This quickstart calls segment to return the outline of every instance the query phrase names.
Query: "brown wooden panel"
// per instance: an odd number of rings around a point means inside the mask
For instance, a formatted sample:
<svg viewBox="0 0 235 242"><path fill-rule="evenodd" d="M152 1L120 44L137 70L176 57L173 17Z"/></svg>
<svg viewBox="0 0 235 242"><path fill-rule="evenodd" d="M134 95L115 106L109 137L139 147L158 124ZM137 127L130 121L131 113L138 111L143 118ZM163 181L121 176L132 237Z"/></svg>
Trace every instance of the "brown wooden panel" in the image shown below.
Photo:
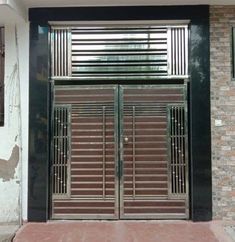
<svg viewBox="0 0 235 242"><path fill-rule="evenodd" d="M80 96L76 96L72 97L68 96L56 96L55 98L55 102L58 103L64 103L68 104L83 103L89 102L90 104L93 100L94 103L101 102L108 102L113 101L113 96L101 96L97 95L95 96L91 96L93 97L87 96L82 97Z"/></svg>
<svg viewBox="0 0 235 242"><path fill-rule="evenodd" d="M84 170L74 170L74 169L71 171L71 175L75 175L79 176L81 175L86 176L99 175L103 175L102 170L103 169L97 170L90 169ZM106 175L113 175L114 177L114 172L115 174L114 170L110 170L106 169Z"/></svg>
<svg viewBox="0 0 235 242"><path fill-rule="evenodd" d="M96 164L92 163L72 163L71 168L72 169L102 169L103 165L101 162L99 163L94 163ZM115 165L116 164L112 163L111 164L106 162L105 166L107 170L108 169L115 169Z"/></svg>
<svg viewBox="0 0 235 242"><path fill-rule="evenodd" d="M84 92L86 96L91 96L91 97L98 94L101 95L107 95L107 89L86 89L85 91L81 89L80 90L75 88L70 88L72 89L66 89L60 90L62 89L56 89L55 91L55 95L57 96L66 95L70 96L71 95L76 95L74 96L80 95L84 95Z"/></svg>
<svg viewBox="0 0 235 242"><path fill-rule="evenodd" d="M103 154L103 150L99 149L92 149L80 150L78 149L74 150L74 149L71 152L73 157L74 156L81 156L81 157L86 155L90 156L94 155L92 156L102 156ZM107 156L113 156L115 155L115 151L110 149L106 149L105 151Z"/></svg>
<svg viewBox="0 0 235 242"><path fill-rule="evenodd" d="M96 208L90 207L92 208L66 208L68 209L62 208L58 208L54 209L54 213L57 214L65 214L69 215L69 214L73 215L86 214L98 214L96 215L103 214L109 214L111 215L115 213L114 209L102 208Z"/></svg>
<svg viewBox="0 0 235 242"><path fill-rule="evenodd" d="M135 154L136 156L140 155L144 156L145 155L165 155L167 151L168 150L164 148L160 149L162 148L158 148L156 149L136 149ZM125 149L124 152L124 156L132 155L133 154L133 150L129 149Z"/></svg>
<svg viewBox="0 0 235 242"><path fill-rule="evenodd" d="M157 190L158 189L147 190L146 189L138 190L136 189L135 193L137 197L138 196L166 196L168 193L167 189L163 190L164 189L160 190L161 189ZM132 196L133 194L133 189L129 190L125 189L124 192L124 196Z"/></svg>
<svg viewBox="0 0 235 242"><path fill-rule="evenodd" d="M91 196L89 197L96 196L101 196L102 198L103 194L103 191L101 190L95 190L88 189L84 190L72 190L71 193L72 195L80 197L79 196L83 197L81 196ZM105 194L107 196L113 196L115 195L115 191L109 190L106 189Z"/></svg>
<svg viewBox="0 0 235 242"><path fill-rule="evenodd" d="M94 156L88 155L90 156L72 156L72 163L87 162L102 162L102 156ZM107 157L106 155L106 162L114 162L115 160L114 156L111 156Z"/></svg>
<svg viewBox="0 0 235 242"><path fill-rule="evenodd" d="M136 155L136 161L167 161L167 155L144 155L140 154L142 155ZM125 155L125 160L131 160L133 159L132 155Z"/></svg>
<svg viewBox="0 0 235 242"><path fill-rule="evenodd" d="M182 97L181 95L169 96L164 95L154 96L156 95L148 96L144 95L142 96L138 96L132 95L134 96L127 96L123 99L126 101L131 102L135 101L140 102L153 102L164 103L179 102L183 102Z"/></svg>
<svg viewBox="0 0 235 242"><path fill-rule="evenodd" d="M91 182L89 183L84 183L81 182L77 183L72 183L71 185L71 189L85 189L83 188L92 189L101 189L103 188L103 184L101 183L96 182L92 183ZM115 189L115 184L113 183L106 183L105 185L105 189Z"/></svg>
<svg viewBox="0 0 235 242"><path fill-rule="evenodd" d="M180 208L163 207L153 208L145 208L142 207L138 208L126 208L124 209L124 213L129 214L156 214L154 213L161 214L169 214L176 213L183 214L185 213L185 209L184 207Z"/></svg>
<svg viewBox="0 0 235 242"><path fill-rule="evenodd" d="M72 182L92 182L90 183L95 182L102 182L103 180L102 176L88 176L84 177L76 176L72 176L71 179ZM106 176L106 182L114 182L115 178L112 176Z"/></svg>
<svg viewBox="0 0 235 242"><path fill-rule="evenodd" d="M149 163L145 162L147 163L136 163L135 165L136 169L140 169L138 168L143 169L141 168L146 169L152 169L150 168L157 169L162 169L162 168L166 169L167 167L167 163ZM126 169L134 168L133 167L133 162L125 162L124 167Z"/></svg>
<svg viewBox="0 0 235 242"><path fill-rule="evenodd" d="M132 94L139 95L156 95L160 94L165 95L173 95L177 94L177 95L181 94L181 95L183 94L182 89L182 88L164 88L158 88L160 89L154 88L144 88L140 89L134 88L136 89L127 88L129 89L125 89L125 94L128 95L134 95Z"/></svg>
<svg viewBox="0 0 235 242"><path fill-rule="evenodd" d="M138 189L153 188L161 188L165 189L163 188L167 189L167 184L166 182L156 183L152 182L154 181L149 181L149 183L135 183L135 188ZM126 189L131 189L129 188L133 189L133 183L124 183L125 190Z"/></svg>
<svg viewBox="0 0 235 242"><path fill-rule="evenodd" d="M107 202L94 201L88 200L90 201L85 201L85 202L77 200L55 200L54 205L54 207L60 208L63 207L63 208L68 207L72 207L76 208L83 207L91 207L108 208L112 208L114 206L114 202L107 201Z"/></svg>
<svg viewBox="0 0 235 242"><path fill-rule="evenodd" d="M167 173L167 169L152 169L154 168L146 169L137 169L136 167L135 172L136 177L138 175L164 175ZM129 175L128 174L130 175L133 174L133 169L124 169L124 170L125 175Z"/></svg>
<svg viewBox="0 0 235 242"><path fill-rule="evenodd" d="M146 201L125 201L124 203L125 207L184 207L185 205L185 201L173 200L164 200L148 201L144 200Z"/></svg>
<svg viewBox="0 0 235 242"><path fill-rule="evenodd" d="M74 110L72 114L71 113L72 118L71 119L73 124L79 125L83 126L81 125L87 125L87 128L89 128L89 126L95 125L99 124L97 125L102 125L102 117L98 116L99 117L91 117L93 116L86 117L82 117L78 114L74 113L76 112ZM113 117L108 117L110 116L106 117L106 125L114 125L114 121Z"/></svg>

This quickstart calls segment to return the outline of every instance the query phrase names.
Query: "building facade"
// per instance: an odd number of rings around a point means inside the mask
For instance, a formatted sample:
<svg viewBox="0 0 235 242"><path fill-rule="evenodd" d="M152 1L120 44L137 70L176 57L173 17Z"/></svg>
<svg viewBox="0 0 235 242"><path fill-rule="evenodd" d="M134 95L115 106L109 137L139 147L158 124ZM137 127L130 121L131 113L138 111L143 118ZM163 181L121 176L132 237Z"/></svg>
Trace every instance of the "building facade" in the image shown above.
<svg viewBox="0 0 235 242"><path fill-rule="evenodd" d="M152 6L122 6L103 6L101 5L68 7L58 2L59 7L43 3L36 5L29 1L16 4L13 2L0 5L0 9L3 13L1 21L5 34L4 123L0 129L1 140L0 147L0 173L1 205L0 222L43 221L54 219L184 219L195 221L208 221L214 219L234 220L235 183L233 140L233 107L233 28L235 17L235 6L214 4L209 2L205 5L192 5L188 2L165 6L148 3ZM10 18L6 22L6 14Z"/></svg>

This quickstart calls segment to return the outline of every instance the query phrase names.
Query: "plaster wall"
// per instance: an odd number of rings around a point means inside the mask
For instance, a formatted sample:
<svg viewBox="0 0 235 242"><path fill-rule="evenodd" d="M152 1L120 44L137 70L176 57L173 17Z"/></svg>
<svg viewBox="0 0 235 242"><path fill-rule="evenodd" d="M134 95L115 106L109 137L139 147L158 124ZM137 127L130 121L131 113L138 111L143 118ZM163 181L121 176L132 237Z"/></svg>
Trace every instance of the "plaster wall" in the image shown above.
<svg viewBox="0 0 235 242"><path fill-rule="evenodd" d="M25 221L27 218L27 174L28 152L28 91L29 79L28 77L29 69L28 65L29 61L29 28L28 23L21 22L16 25L5 25L5 117L4 126L0 128L0 210L0 223L6 222L11 223L19 223L22 217Z"/></svg>

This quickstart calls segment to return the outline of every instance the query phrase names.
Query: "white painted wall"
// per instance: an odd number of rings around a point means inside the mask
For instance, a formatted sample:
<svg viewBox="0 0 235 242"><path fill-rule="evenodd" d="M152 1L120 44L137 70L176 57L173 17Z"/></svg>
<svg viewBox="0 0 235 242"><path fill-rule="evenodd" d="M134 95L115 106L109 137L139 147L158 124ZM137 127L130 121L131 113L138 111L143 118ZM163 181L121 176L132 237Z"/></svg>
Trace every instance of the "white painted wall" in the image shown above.
<svg viewBox="0 0 235 242"><path fill-rule="evenodd" d="M22 217L25 221L27 218L27 204L28 154L28 101L29 79L29 24L24 22L20 22L16 25L5 25L5 105L5 122L4 127L0 127L0 159L8 160L15 145L20 146L20 160L13 179L6 181L0 177L0 222L15 222L19 223Z"/></svg>

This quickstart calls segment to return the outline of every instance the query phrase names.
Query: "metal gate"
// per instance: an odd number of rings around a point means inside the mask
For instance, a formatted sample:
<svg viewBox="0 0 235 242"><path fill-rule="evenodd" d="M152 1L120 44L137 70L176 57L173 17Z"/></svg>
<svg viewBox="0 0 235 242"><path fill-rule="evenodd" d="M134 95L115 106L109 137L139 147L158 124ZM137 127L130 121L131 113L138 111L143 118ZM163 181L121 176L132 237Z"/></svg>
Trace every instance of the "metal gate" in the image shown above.
<svg viewBox="0 0 235 242"><path fill-rule="evenodd" d="M139 219L182 218L188 218L188 173L187 150L187 94L185 85L141 85L137 86L129 85L117 85L69 86L55 86L54 93L53 121L52 172L52 218L63 219L104 219L135 218Z"/></svg>

